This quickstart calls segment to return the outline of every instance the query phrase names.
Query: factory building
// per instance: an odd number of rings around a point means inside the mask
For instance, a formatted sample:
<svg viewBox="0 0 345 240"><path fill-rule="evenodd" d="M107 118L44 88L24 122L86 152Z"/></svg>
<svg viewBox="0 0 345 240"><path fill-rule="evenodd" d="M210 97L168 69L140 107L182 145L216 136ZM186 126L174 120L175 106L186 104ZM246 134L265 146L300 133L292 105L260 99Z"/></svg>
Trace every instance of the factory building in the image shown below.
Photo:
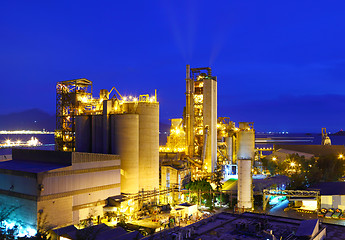
<svg viewBox="0 0 345 240"><path fill-rule="evenodd" d="M186 107L184 119L185 118L187 154L190 158L197 158L201 160L202 167L207 173L213 173L217 165L217 77L212 76L210 67L202 68L191 68L187 64L186 71Z"/></svg>
<svg viewBox="0 0 345 240"><path fill-rule="evenodd" d="M15 209L13 213L9 218L11 222L18 224L22 227L23 231L35 231L40 217L45 219L46 223L50 226L55 227L73 224L77 224L81 221L87 219L91 216L95 217L103 215L103 209L109 196L115 196L121 194L120 173L121 169L119 155L84 153L35 150L13 149L12 156L13 160L5 161L0 163L0 195L1 203L8 207L10 206Z"/></svg>
<svg viewBox="0 0 345 240"><path fill-rule="evenodd" d="M94 98L90 89L92 89L92 82L86 79L78 79L69 81L59 82L57 85L57 95L58 101L57 108L58 124L56 143L60 150L94 153L113 154L118 154L121 158L121 187L122 193L129 194L135 194L142 190L146 191L159 190L159 104L156 96L142 95L138 97L128 96L122 96L114 87L109 93L106 89L101 89L99 98ZM118 93L110 97L110 93L114 90Z"/></svg>

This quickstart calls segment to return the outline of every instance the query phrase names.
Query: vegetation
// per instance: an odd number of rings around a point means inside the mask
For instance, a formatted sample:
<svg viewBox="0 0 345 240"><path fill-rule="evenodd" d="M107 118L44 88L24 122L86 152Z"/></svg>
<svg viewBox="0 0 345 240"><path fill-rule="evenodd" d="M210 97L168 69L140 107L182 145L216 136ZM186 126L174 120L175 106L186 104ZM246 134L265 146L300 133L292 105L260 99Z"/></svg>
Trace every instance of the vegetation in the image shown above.
<svg viewBox="0 0 345 240"><path fill-rule="evenodd" d="M290 179L290 189L305 189L310 186L317 182L327 182L336 181L344 175L345 168L343 159L339 159L338 156L332 155L318 157L314 157L310 159L306 159L304 156L300 156L297 154L292 154L287 157L287 159L281 162L271 160L266 158L262 161L265 168L269 170L272 175L279 174L288 176Z"/></svg>
<svg viewBox="0 0 345 240"><path fill-rule="evenodd" d="M218 164L217 163L217 168L216 168L214 173L213 174L212 179L212 183L215 184L217 192L218 190L219 192L222 188L222 185L223 175L221 166Z"/></svg>
<svg viewBox="0 0 345 240"><path fill-rule="evenodd" d="M186 188L192 191L194 191L199 192L197 191L206 192L212 190L212 186L211 185L206 179L204 179L200 180L192 181L186 185Z"/></svg>

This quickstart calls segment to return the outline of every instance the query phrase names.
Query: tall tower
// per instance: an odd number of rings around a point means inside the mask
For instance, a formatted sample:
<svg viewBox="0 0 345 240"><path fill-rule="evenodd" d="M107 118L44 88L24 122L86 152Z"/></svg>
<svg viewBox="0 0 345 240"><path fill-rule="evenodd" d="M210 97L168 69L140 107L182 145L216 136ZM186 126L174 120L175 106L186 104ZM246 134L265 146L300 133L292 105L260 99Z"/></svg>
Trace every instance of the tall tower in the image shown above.
<svg viewBox="0 0 345 240"><path fill-rule="evenodd" d="M186 136L186 143L187 147L186 154L190 157L201 158L203 169L210 173L213 172L216 167L217 161L217 78L211 75L211 68L208 67L204 68L191 68L187 64L186 71L186 110L185 114Z"/></svg>
<svg viewBox="0 0 345 240"><path fill-rule="evenodd" d="M239 140L238 149L238 206L241 211L243 209L248 210L252 210L253 206L252 177L252 172L251 172L254 159L255 138L255 134L253 126L253 123L243 122L239 122L239 131L238 136Z"/></svg>

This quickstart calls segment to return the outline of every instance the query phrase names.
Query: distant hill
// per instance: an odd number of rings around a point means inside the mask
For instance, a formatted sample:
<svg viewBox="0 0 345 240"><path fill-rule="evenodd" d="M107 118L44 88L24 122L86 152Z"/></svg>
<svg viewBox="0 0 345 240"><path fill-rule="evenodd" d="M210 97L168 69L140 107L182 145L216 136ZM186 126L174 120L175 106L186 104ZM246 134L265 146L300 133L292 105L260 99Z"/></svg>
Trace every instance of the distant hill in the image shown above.
<svg viewBox="0 0 345 240"><path fill-rule="evenodd" d="M0 130L40 130L44 129L48 131L54 131L56 126L56 120L55 115L51 115L39 109L31 109L25 111L7 114L0 115ZM170 124L165 123L161 121L159 126L160 132L169 132L170 128ZM162 136L163 143L166 140L166 136Z"/></svg>
<svg viewBox="0 0 345 240"><path fill-rule="evenodd" d="M48 131L53 131L55 128L55 121L56 123L55 115L51 115L39 109L31 109L25 111L14 113L4 115L0 115L0 130L40 130L45 129Z"/></svg>

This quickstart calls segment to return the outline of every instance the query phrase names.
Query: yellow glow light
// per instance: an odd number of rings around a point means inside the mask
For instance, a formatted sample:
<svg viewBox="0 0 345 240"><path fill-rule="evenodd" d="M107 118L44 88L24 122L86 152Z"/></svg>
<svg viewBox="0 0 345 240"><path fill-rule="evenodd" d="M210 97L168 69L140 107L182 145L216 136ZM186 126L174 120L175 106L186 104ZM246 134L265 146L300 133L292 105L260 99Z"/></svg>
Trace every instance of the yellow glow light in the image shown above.
<svg viewBox="0 0 345 240"><path fill-rule="evenodd" d="M291 167L294 167L295 165L294 161L293 163L292 161L290 164Z"/></svg>
<svg viewBox="0 0 345 240"><path fill-rule="evenodd" d="M88 102L88 100L87 96L82 96L80 99L81 102L86 103Z"/></svg>
<svg viewBox="0 0 345 240"><path fill-rule="evenodd" d="M343 154L339 154L338 158L341 159L344 157Z"/></svg>
<svg viewBox="0 0 345 240"><path fill-rule="evenodd" d="M277 157L272 157L272 160L275 161L277 160Z"/></svg>

